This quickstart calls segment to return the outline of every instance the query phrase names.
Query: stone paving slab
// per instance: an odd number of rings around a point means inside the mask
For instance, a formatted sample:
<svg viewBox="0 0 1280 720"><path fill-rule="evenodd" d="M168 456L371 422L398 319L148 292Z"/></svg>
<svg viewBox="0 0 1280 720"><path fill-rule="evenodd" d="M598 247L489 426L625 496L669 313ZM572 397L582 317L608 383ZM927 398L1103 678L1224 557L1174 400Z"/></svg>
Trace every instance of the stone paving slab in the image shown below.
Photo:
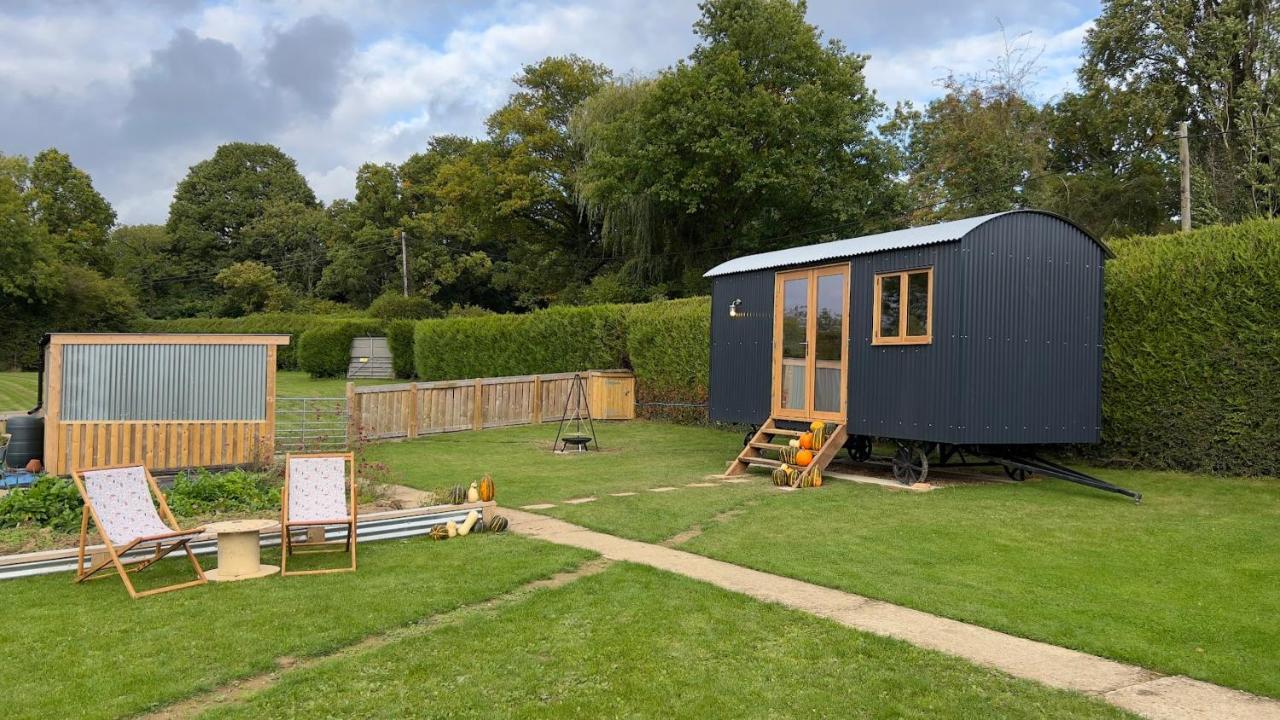
<svg viewBox="0 0 1280 720"><path fill-rule="evenodd" d="M523 506L520 508L523 510L541 510L550 509L556 507L555 504L549 503L543 503L539 504L535 504Z"/></svg>
<svg viewBox="0 0 1280 720"><path fill-rule="evenodd" d="M698 488L717 487L719 486L719 483L702 482L688 483L686 487Z"/></svg>
<svg viewBox="0 0 1280 720"><path fill-rule="evenodd" d="M608 494L612 497L628 497L637 495L639 493L631 492L622 492L612 493Z"/></svg>
<svg viewBox="0 0 1280 720"><path fill-rule="evenodd" d="M563 500L564 504L572 505L576 505L588 503L596 501L598 499L595 497L582 497L573 499Z"/></svg>
<svg viewBox="0 0 1280 720"><path fill-rule="evenodd" d="M677 490L677 488L668 486L669 487L663 487L649 488L649 492L658 492L656 493L667 492Z"/></svg>
<svg viewBox="0 0 1280 720"><path fill-rule="evenodd" d="M544 516L509 510L510 529L523 535L594 551L610 559L647 565L702 581L767 602L773 602L835 621L848 627L898 639L1057 688L1097 695L1113 704L1152 720L1228 720L1245 719L1280 720L1280 702L1180 676L1165 676L1143 668L1036 641L789 578L774 575L666 547L619 538Z"/></svg>

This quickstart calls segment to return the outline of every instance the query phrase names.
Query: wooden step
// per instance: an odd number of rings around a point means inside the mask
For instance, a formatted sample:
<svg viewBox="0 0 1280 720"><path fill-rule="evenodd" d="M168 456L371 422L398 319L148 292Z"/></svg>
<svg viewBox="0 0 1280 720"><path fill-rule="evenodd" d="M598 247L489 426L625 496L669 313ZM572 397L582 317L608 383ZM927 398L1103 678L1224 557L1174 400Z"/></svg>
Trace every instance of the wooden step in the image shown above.
<svg viewBox="0 0 1280 720"><path fill-rule="evenodd" d="M749 447L759 450L770 450L777 451L789 446L786 445L763 442L753 442L748 443Z"/></svg>
<svg viewBox="0 0 1280 720"><path fill-rule="evenodd" d="M768 435L779 436L799 437L808 431L791 430L780 428L769 428L767 429L762 429L761 432Z"/></svg>
<svg viewBox="0 0 1280 720"><path fill-rule="evenodd" d="M741 461L749 465L756 465L774 468L779 467L782 463L779 461L761 457L750 457L741 459Z"/></svg>

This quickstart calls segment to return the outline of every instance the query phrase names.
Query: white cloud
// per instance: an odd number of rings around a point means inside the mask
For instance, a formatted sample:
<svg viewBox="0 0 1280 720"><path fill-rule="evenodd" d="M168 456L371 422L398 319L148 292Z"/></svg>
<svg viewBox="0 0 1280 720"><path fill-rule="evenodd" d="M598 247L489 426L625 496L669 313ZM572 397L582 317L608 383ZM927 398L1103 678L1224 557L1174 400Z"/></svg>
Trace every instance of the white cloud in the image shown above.
<svg viewBox="0 0 1280 720"><path fill-rule="evenodd" d="M63 148L91 173L124 222L163 222L175 184L193 163L210 155L218 143L236 140L272 142L294 157L321 199L351 196L356 169L364 162L396 162L421 149L436 133L482 134L484 118L505 100L522 65L552 54L576 53L606 64L619 73L651 73L687 55L695 41L690 28L698 13L694 0L457 0L452 2L325 0L303 3L233 0L209 4L57 5L28 4L23 11L0 5L0 152L31 154L51 145ZM1002 45L996 17L1007 21L1010 35L1031 29L1031 43L1045 45L1038 91L1046 98L1070 86L1087 18L1096 14L1097 0L1047 0L1032 6L1021 0L985 0L942 7L931 0L811 0L810 20L855 51L871 53L868 82L888 104L902 98L924 102L938 93L934 81L949 69L961 73L985 70ZM299 42L296 65L282 65L270 54L281 36L316 14L351 28L352 53L329 71L333 85L310 88L306 42ZM207 97L159 88L155 76L202 78L200 65L177 65L175 40L184 29L196 36L185 45L207 49L201 57L224 57L242 69L205 68L222 85L210 84ZM140 95L139 77L153 78L145 97ZM270 56L277 61L275 76L267 70ZM285 91L275 81L293 83Z"/></svg>

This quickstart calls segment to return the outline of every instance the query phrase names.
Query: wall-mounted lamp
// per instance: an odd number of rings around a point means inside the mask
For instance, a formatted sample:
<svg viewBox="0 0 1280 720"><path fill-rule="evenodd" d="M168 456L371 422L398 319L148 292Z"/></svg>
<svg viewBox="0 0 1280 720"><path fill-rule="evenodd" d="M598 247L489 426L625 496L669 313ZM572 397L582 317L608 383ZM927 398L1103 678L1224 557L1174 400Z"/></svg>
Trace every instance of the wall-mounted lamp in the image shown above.
<svg viewBox="0 0 1280 720"><path fill-rule="evenodd" d="M742 302L740 298L734 300L730 303L729 310L729 315L731 318L735 318L739 316L739 308Z"/></svg>

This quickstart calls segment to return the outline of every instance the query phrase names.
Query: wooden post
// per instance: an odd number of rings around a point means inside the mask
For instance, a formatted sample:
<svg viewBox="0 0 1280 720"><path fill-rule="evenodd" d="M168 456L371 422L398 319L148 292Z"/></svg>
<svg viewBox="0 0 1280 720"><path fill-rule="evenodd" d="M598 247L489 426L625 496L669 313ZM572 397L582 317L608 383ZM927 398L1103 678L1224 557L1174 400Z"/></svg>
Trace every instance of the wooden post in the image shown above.
<svg viewBox="0 0 1280 720"><path fill-rule="evenodd" d="M407 417L406 424L406 433L408 438L416 438L418 435L418 388L416 383L410 383L406 395L408 408L406 410Z"/></svg>
<svg viewBox="0 0 1280 720"><path fill-rule="evenodd" d="M483 388L482 379L478 378L474 381L473 404L473 430L479 430L483 429Z"/></svg>
<svg viewBox="0 0 1280 720"><path fill-rule="evenodd" d="M266 399L266 408L264 432L265 436L262 441L260 460L262 465L270 465L275 450L276 396L277 346L268 344L267 349L266 371L267 370L265 395Z"/></svg>
<svg viewBox="0 0 1280 720"><path fill-rule="evenodd" d="M1188 121L1181 121L1178 126L1177 136L1179 140L1179 148L1181 179L1180 200L1181 230L1185 232L1191 230L1191 175L1189 146Z"/></svg>
<svg viewBox="0 0 1280 720"><path fill-rule="evenodd" d="M355 391L355 384L349 381L346 385L346 400L348 416L347 429L347 442L349 448L358 443L360 432L360 411L358 395Z"/></svg>
<svg viewBox="0 0 1280 720"><path fill-rule="evenodd" d="M71 469L66 461L65 433L60 421L60 411L62 387L62 345L51 343L46 348L44 408L45 423L43 456L47 471L51 474L58 475L67 474Z"/></svg>
<svg viewBox="0 0 1280 720"><path fill-rule="evenodd" d="M542 392L541 379L540 375L534 375L532 382L531 417L530 424L540 424L542 421Z"/></svg>

